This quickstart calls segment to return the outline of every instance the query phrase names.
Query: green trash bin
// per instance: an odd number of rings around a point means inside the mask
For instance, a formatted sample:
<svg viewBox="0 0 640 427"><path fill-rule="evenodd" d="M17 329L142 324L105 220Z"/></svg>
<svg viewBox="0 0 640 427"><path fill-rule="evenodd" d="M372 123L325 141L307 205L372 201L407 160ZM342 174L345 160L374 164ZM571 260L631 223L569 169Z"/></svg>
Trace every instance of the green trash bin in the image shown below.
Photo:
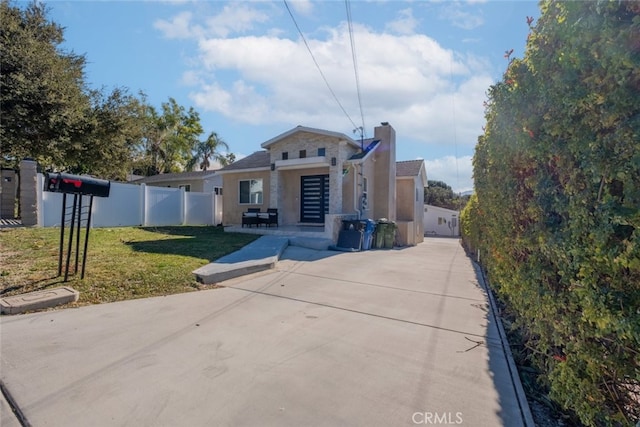
<svg viewBox="0 0 640 427"><path fill-rule="evenodd" d="M383 222L379 220L376 226L375 244L375 248L379 249L384 248L385 238L385 236L388 224L387 222Z"/></svg>
<svg viewBox="0 0 640 427"><path fill-rule="evenodd" d="M387 222L384 232L384 248L388 249L392 249L394 247L396 231L397 227L395 223L396 222L389 222L388 224Z"/></svg>

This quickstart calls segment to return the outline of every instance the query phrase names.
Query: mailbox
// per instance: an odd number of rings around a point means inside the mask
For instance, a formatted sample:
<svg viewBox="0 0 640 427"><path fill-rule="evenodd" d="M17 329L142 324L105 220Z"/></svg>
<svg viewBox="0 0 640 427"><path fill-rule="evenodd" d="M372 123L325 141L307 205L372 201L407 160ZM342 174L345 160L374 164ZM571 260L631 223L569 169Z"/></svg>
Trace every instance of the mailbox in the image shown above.
<svg viewBox="0 0 640 427"><path fill-rule="evenodd" d="M46 173L45 180L44 190L51 192L66 193L100 197L109 197L110 189L110 181L86 176L80 176L63 173Z"/></svg>

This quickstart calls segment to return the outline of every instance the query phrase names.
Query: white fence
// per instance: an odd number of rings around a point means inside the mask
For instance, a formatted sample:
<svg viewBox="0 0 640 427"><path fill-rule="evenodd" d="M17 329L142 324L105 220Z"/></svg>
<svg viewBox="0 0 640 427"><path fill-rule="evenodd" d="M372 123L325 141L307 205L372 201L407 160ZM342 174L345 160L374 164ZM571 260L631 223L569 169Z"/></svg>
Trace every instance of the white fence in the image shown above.
<svg viewBox="0 0 640 427"><path fill-rule="evenodd" d="M112 182L109 198L94 197L92 209L92 227L143 226L196 225L217 225L222 223L222 196L210 193L187 192L182 189L158 187ZM45 227L60 226L62 215L63 194L43 191L44 179L43 174L38 174L38 225ZM82 197L83 212L88 211L89 197ZM67 196L67 211L70 212L73 198Z"/></svg>

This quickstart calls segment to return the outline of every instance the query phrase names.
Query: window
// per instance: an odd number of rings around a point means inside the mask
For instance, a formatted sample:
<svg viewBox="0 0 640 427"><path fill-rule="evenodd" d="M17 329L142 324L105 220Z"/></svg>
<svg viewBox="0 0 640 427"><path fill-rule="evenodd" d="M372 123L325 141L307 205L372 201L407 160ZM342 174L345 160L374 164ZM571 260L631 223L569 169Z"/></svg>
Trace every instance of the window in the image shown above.
<svg viewBox="0 0 640 427"><path fill-rule="evenodd" d="M223 188L221 187L214 187L214 194L217 195L223 195Z"/></svg>
<svg viewBox="0 0 640 427"><path fill-rule="evenodd" d="M299 153L299 158L306 158L306 150L300 150Z"/></svg>
<svg viewBox="0 0 640 427"><path fill-rule="evenodd" d="M319 157L322 157L326 155L326 149L324 148L318 148L318 152L317 152Z"/></svg>
<svg viewBox="0 0 640 427"><path fill-rule="evenodd" d="M239 181L239 204L263 204L263 179L252 179L250 180L243 180Z"/></svg>
<svg viewBox="0 0 640 427"><path fill-rule="evenodd" d="M288 152L283 152L282 155L282 160L288 160Z"/></svg>
<svg viewBox="0 0 640 427"><path fill-rule="evenodd" d="M184 189L186 193L187 192L190 192L190 184L185 184L187 185L179 185L180 190L181 189Z"/></svg>

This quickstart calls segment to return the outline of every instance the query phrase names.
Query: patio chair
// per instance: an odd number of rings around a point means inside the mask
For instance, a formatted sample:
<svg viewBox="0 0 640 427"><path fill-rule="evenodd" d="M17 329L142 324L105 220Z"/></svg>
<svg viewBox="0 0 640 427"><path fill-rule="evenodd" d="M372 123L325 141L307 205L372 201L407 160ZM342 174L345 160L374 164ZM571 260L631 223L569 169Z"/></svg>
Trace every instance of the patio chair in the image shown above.
<svg viewBox="0 0 640 427"><path fill-rule="evenodd" d="M260 223L263 224L268 227L274 225L278 228L278 209L276 208L268 208L266 213L259 215L260 217Z"/></svg>
<svg viewBox="0 0 640 427"><path fill-rule="evenodd" d="M253 225L259 226L259 220L260 208L247 208L247 212L243 212L242 217L242 227L246 226L250 227Z"/></svg>

